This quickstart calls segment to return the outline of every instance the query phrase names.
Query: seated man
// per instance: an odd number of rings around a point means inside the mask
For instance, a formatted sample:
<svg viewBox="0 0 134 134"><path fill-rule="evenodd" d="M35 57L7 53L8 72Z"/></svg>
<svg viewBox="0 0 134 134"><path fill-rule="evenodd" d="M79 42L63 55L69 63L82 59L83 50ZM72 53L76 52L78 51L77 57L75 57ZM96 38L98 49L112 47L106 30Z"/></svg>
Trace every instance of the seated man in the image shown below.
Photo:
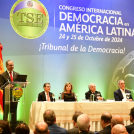
<svg viewBox="0 0 134 134"><path fill-rule="evenodd" d="M43 121L39 121L41 122L37 122L35 126L34 134L49 134L48 125ZM23 134L24 134L24 133L23 132Z"/></svg>
<svg viewBox="0 0 134 134"><path fill-rule="evenodd" d="M77 124L79 131L77 134L95 134L91 131L89 131L90 127L90 120L89 116L85 114L80 114L82 115L78 116L77 120Z"/></svg>
<svg viewBox="0 0 134 134"><path fill-rule="evenodd" d="M126 130L125 126L121 124L118 124L114 126L111 131L111 134L128 134L128 132Z"/></svg>
<svg viewBox="0 0 134 134"><path fill-rule="evenodd" d="M112 129L115 125L120 124L124 125L124 121L122 116L118 115L114 115L111 120L111 127Z"/></svg>
<svg viewBox="0 0 134 134"><path fill-rule="evenodd" d="M77 125L77 119L79 115L84 114L82 112L78 111L76 111L73 116L72 118L73 122L74 128L67 130L68 134L77 134L79 131Z"/></svg>
<svg viewBox="0 0 134 134"><path fill-rule="evenodd" d="M94 97L94 101L101 100L103 100L103 97L102 97L100 92L96 91L96 85L94 83L90 83L92 84L89 84L89 91L85 93L85 97L86 99L90 99L91 95L95 96ZM99 95L99 96L98 97L98 95Z"/></svg>
<svg viewBox="0 0 134 134"><path fill-rule="evenodd" d="M131 92L130 91L125 89L125 84L124 80L119 80L118 83L119 89L114 92L114 95L115 101L122 101L122 99L132 101L133 99L131 95ZM126 93L130 93L130 95L129 99L126 98Z"/></svg>
<svg viewBox="0 0 134 134"><path fill-rule="evenodd" d="M30 132L30 130L27 124L23 123L21 123L16 127L15 132L15 134L29 134Z"/></svg>
<svg viewBox="0 0 134 134"><path fill-rule="evenodd" d="M103 115L102 113L101 120L101 125L103 129L104 130L102 130L96 133L99 134L111 134L111 123L112 115L108 113L104 113Z"/></svg>
<svg viewBox="0 0 134 134"><path fill-rule="evenodd" d="M130 121L133 123L130 125L126 126L127 132L130 133L134 130L134 107L132 108L131 109L129 116L130 114Z"/></svg>
<svg viewBox="0 0 134 134"><path fill-rule="evenodd" d="M47 123L49 131L49 134L67 134L67 130L58 126L56 123L56 116L53 110L49 109L51 110L46 110L43 115L43 118L46 123Z"/></svg>
<svg viewBox="0 0 134 134"><path fill-rule="evenodd" d="M43 85L44 91L38 94L38 101L55 101L55 98L53 98L54 94L50 92L50 87L51 89L50 83L46 83Z"/></svg>
<svg viewBox="0 0 134 134"><path fill-rule="evenodd" d="M0 120L0 134L11 134L11 132L12 134L11 129L7 121L3 120Z"/></svg>

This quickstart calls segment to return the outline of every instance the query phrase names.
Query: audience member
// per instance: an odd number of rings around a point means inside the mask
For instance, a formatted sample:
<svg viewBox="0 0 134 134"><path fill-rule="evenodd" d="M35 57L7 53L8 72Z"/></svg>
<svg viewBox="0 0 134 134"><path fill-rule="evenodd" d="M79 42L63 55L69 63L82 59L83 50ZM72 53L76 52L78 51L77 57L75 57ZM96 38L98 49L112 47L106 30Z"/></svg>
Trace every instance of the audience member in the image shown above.
<svg viewBox="0 0 134 134"><path fill-rule="evenodd" d="M8 122L4 120L0 120L0 134L11 134L11 128L9 126Z"/></svg>
<svg viewBox="0 0 134 134"><path fill-rule="evenodd" d="M124 125L124 123L123 118L119 115L115 115L112 117L111 124L111 128L117 124L121 124Z"/></svg>
<svg viewBox="0 0 134 134"><path fill-rule="evenodd" d="M80 114L82 115L78 116L77 121L77 125L79 129L79 134L95 134L93 132L89 131L90 127L90 123L89 125L90 121L90 119L88 115L84 114Z"/></svg>
<svg viewBox="0 0 134 134"><path fill-rule="evenodd" d="M37 122L35 126L35 129L34 134L49 134L48 126L46 122L40 121L41 122Z"/></svg>
<svg viewBox="0 0 134 134"><path fill-rule="evenodd" d="M131 134L134 134L134 130L133 130Z"/></svg>
<svg viewBox="0 0 134 134"><path fill-rule="evenodd" d="M124 125L120 124L118 124L114 126L111 131L111 134L128 134L128 133Z"/></svg>
<svg viewBox="0 0 134 134"><path fill-rule="evenodd" d="M77 125L77 119L79 115L84 114L82 112L78 111L76 111L73 115L72 119L73 121L74 128L67 130L68 134L77 134L79 131Z"/></svg>
<svg viewBox="0 0 134 134"><path fill-rule="evenodd" d="M112 115L109 113L104 113L103 115L102 113L101 120L101 125L103 129L103 130L100 131L96 134L111 134L111 123Z"/></svg>
<svg viewBox="0 0 134 134"><path fill-rule="evenodd" d="M43 115L44 121L48 124L48 128L50 132L48 133L51 134L67 134L67 130L58 126L56 123L56 116L53 110L46 110Z"/></svg>
<svg viewBox="0 0 134 134"><path fill-rule="evenodd" d="M21 123L16 127L15 132L17 134L29 134L30 133L30 129L29 129L28 125L25 124L25 123Z"/></svg>
<svg viewBox="0 0 134 134"><path fill-rule="evenodd" d="M132 109L131 107L130 116L130 120L133 124L126 126L127 132L130 133L134 130L134 106Z"/></svg>

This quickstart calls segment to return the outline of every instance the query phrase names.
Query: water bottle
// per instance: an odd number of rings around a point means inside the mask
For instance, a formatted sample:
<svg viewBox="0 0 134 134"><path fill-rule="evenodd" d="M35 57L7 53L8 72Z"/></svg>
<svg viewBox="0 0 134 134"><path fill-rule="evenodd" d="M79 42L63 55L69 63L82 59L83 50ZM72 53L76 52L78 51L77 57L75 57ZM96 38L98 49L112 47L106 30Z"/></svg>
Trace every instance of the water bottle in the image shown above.
<svg viewBox="0 0 134 134"><path fill-rule="evenodd" d="M94 94L91 94L90 97L90 101L94 101Z"/></svg>

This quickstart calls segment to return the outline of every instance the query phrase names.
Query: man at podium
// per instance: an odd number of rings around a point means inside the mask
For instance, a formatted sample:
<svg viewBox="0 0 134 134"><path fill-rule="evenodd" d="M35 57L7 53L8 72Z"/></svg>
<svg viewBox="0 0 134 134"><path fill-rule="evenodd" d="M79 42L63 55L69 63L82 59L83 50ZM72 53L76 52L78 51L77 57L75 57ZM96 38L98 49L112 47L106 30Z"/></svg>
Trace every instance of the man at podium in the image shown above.
<svg viewBox="0 0 134 134"><path fill-rule="evenodd" d="M14 64L12 60L7 60L6 63L6 67L7 69L4 73L0 74L0 86L3 91L3 108L4 110L3 119L7 121L8 119L9 107L9 103L8 105L6 104L5 103L5 87L11 82L16 81L17 77L18 74L19 76L19 73L18 73L12 70L14 70ZM16 122L16 116L17 106L17 102L15 103L10 102L10 106L11 104L10 109L11 117L11 121L14 125ZM11 83L10 88L13 88L13 86ZM11 99L10 101L12 101Z"/></svg>

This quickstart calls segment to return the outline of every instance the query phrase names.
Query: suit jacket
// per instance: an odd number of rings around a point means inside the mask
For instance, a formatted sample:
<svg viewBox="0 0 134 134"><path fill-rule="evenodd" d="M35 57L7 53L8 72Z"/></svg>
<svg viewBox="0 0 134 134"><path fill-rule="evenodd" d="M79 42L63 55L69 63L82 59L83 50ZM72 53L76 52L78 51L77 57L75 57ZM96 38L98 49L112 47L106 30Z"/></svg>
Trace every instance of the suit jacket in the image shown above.
<svg viewBox="0 0 134 134"><path fill-rule="evenodd" d="M87 132L88 131L82 131L77 134L96 134L91 131Z"/></svg>
<svg viewBox="0 0 134 134"><path fill-rule="evenodd" d="M97 134L111 134L111 125L106 126L103 130L102 130L96 133Z"/></svg>
<svg viewBox="0 0 134 134"><path fill-rule="evenodd" d="M130 134L131 134L131 133L134 129L134 122L133 124L126 126L127 132Z"/></svg>
<svg viewBox="0 0 134 134"><path fill-rule="evenodd" d="M44 91L38 94L38 101L46 101L46 98L45 91ZM52 97L52 94L54 93L49 92L49 96L51 101L54 101Z"/></svg>
<svg viewBox="0 0 134 134"><path fill-rule="evenodd" d="M120 89L119 89L115 91L114 94L115 101L122 101L123 97L122 92L121 93ZM131 95L131 92L129 90L125 89L125 93L130 93L130 99L134 100L133 99Z"/></svg>
<svg viewBox="0 0 134 134"><path fill-rule="evenodd" d="M1 89L3 89L7 86L6 85L10 84L8 83L8 79L11 83L11 81L10 77L7 71L6 71L1 74L0 75L0 85ZM17 79L17 75L18 75L20 74L14 71L13 72L13 81L16 81ZM4 84L5 84L5 85L4 86Z"/></svg>
<svg viewBox="0 0 134 134"><path fill-rule="evenodd" d="M79 134L79 130L79 129L75 127L76 128L74 128L67 130L68 134ZM90 134L95 134L91 131L87 132L85 131L80 132L82 134L87 134L85 133Z"/></svg>
<svg viewBox="0 0 134 134"><path fill-rule="evenodd" d="M48 125L49 133L50 134L67 134L67 130L58 126L57 124L53 124L49 126Z"/></svg>
<svg viewBox="0 0 134 134"><path fill-rule="evenodd" d="M68 132L66 133L71 134L78 134L79 130L77 127L75 127L66 131Z"/></svg>
<svg viewBox="0 0 134 134"><path fill-rule="evenodd" d="M90 95L93 93L89 90L89 91L85 93L85 97L86 99L90 99ZM100 98L101 96L102 98L101 93L97 91L95 91L94 95L94 99L95 101L98 100L97 97L97 93L99 93L100 94Z"/></svg>
<svg viewBox="0 0 134 134"><path fill-rule="evenodd" d="M131 134L134 134L134 130L133 130Z"/></svg>

